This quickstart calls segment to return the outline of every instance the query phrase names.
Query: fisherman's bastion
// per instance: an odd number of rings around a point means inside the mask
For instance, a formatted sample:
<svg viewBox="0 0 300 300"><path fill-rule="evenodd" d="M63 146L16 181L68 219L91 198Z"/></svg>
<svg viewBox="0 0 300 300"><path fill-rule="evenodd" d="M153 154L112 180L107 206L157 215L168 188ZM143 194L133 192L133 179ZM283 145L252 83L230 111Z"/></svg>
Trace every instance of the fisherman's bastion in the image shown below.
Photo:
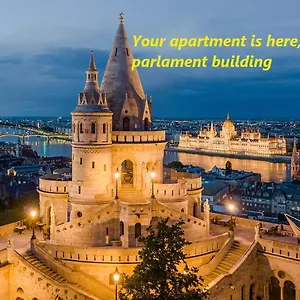
<svg viewBox="0 0 300 300"><path fill-rule="evenodd" d="M106 68L100 86L94 53L91 52L83 92L79 94L72 113L73 132L72 137L72 172L62 169L40 178L38 189L40 200L39 216L44 224L44 234L38 230L22 244L10 225L0 227L0 300L94 299L103 300L115 299L115 273L118 269L120 288L122 274L130 274L139 262L139 236L145 234L147 226L169 216L170 222L184 220L185 238L192 243L185 248L188 265L197 267L204 280L203 284L210 292L210 300L300 300L300 265L299 228L294 224L277 226L277 235L266 234L276 225L227 215L219 215L210 212L208 202L201 203L202 185L200 176L187 173L178 173L163 167L164 150L166 145L164 131L152 130L152 101L144 92L137 70L131 71L133 55L124 26L124 15L120 14L118 27ZM230 227L221 225L229 219L233 221Z"/></svg>

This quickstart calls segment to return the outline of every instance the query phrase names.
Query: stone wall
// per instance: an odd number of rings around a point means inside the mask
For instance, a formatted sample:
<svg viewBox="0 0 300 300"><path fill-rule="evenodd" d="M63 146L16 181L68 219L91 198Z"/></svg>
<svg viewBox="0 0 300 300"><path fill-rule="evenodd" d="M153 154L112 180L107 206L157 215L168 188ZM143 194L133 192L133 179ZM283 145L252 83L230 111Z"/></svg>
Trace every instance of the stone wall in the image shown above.
<svg viewBox="0 0 300 300"><path fill-rule="evenodd" d="M0 299L10 299L10 286L11 280L10 282L11 265L1 265L1 251L0 253L0 293Z"/></svg>
<svg viewBox="0 0 300 300"><path fill-rule="evenodd" d="M13 230L24 220L20 220L20 221L15 222L0 226L0 237L3 236L5 236L13 232Z"/></svg>

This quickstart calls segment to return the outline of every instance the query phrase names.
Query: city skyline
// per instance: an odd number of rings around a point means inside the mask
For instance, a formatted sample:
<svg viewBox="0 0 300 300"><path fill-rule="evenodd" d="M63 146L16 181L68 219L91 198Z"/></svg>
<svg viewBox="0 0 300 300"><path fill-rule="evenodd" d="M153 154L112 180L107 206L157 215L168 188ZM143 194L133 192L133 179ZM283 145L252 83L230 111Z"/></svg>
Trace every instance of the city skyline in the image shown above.
<svg viewBox="0 0 300 300"><path fill-rule="evenodd" d="M196 36L210 35L215 36L232 36L256 34L263 37L267 35L297 37L299 25L296 12L300 4L294 0L288 6L284 6L281 1L273 1L272 16L266 13L270 7L258 1L242 4L235 0L229 2L235 9L224 14L225 4L220 1L213 3L201 3L201 11L197 1L191 1L188 6L167 1L163 3L139 4L132 1L125 9L124 4L119 1L105 6L106 13L97 18L102 6L95 1L91 3L93 10L76 0L70 8L70 1L65 1L58 10L54 3L42 4L35 1L26 4L21 4L22 18L17 11L13 22L5 14L0 22L4 29L0 35L2 42L0 49L0 63L2 71L0 77L2 116L27 116L57 116L70 117L69 113L74 107L78 90L82 89L82 82L88 62L90 50L94 50L96 62L99 72L99 81L101 81L111 47L119 11L123 10L128 35L132 45L132 34L140 34L151 37ZM273 57L273 65L271 71L231 69L216 70L206 69L139 69L140 76L144 84L145 93L152 96L155 104L153 114L156 118L195 119L212 118L223 119L229 110L233 119L297 119L300 106L299 98L300 88L299 56L297 50L289 49L271 49L261 48L255 51L256 56ZM235 51L207 49L190 50L179 52L182 57L216 53L229 57ZM158 49L132 47L133 55L140 58L156 56ZM175 55L165 48L161 48L160 54L168 56ZM8 3L3 6L3 12L10 11L13 7ZM249 49L241 49L241 55L251 54ZM74 18L65 18L66 12L74 14ZM19 79L18 88L15 88L15 76ZM224 25L216 27L221 21ZM147 13L151 8L154 13ZM171 14L164 14L167 9Z"/></svg>

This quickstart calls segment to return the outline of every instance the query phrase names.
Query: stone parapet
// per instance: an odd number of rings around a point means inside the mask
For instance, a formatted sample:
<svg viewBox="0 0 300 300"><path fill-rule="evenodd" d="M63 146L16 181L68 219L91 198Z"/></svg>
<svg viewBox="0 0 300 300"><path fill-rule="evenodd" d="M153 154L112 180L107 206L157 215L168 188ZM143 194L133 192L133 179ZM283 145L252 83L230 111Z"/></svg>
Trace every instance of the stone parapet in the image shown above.
<svg viewBox="0 0 300 300"><path fill-rule="evenodd" d="M113 143L142 143L165 142L165 131L113 131L112 134L112 139Z"/></svg>

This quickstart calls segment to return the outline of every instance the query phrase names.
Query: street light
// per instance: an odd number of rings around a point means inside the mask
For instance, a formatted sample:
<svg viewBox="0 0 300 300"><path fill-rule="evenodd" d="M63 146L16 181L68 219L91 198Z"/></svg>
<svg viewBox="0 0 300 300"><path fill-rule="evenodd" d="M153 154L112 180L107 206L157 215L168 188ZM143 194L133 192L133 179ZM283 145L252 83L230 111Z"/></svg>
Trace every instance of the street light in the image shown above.
<svg viewBox="0 0 300 300"><path fill-rule="evenodd" d="M231 203L232 199L232 197L230 197L228 208L230 213L230 226L229 228L232 232L233 230L233 219L232 214L235 208L235 206Z"/></svg>
<svg viewBox="0 0 300 300"><path fill-rule="evenodd" d="M32 210L30 213L32 220L33 224L32 222L32 228L33 230L31 239L36 239L35 232L35 219L37 215L37 211L36 210Z"/></svg>
<svg viewBox="0 0 300 300"><path fill-rule="evenodd" d="M156 175L156 174L153 170L150 174L152 181L152 191L151 198L154 199L155 199L154 190L154 179Z"/></svg>
<svg viewBox="0 0 300 300"><path fill-rule="evenodd" d="M120 174L118 170L118 167L114 175L116 180L116 190L115 199L116 199L120 198L118 196L118 179L120 178Z"/></svg>
<svg viewBox="0 0 300 300"><path fill-rule="evenodd" d="M113 272L113 277L115 284L115 300L118 300L118 288L117 286L120 278L120 274L118 270L118 268L116 268L114 274Z"/></svg>

